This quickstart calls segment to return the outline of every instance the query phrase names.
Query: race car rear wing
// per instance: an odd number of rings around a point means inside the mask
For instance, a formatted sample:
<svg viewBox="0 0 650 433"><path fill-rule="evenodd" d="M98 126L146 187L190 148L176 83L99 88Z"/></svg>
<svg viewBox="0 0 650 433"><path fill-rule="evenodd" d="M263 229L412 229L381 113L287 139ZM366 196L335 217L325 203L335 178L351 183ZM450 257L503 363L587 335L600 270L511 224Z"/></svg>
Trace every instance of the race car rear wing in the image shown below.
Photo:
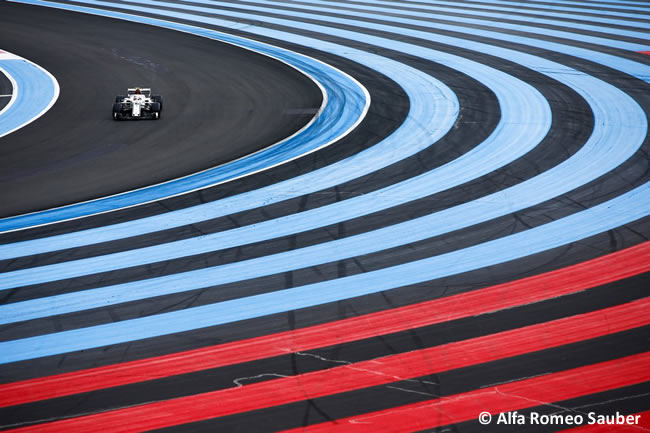
<svg viewBox="0 0 650 433"><path fill-rule="evenodd" d="M151 89L149 88L140 88L141 93L147 97L150 97L151 95ZM128 88L127 90L127 94L130 95L135 94L136 88Z"/></svg>

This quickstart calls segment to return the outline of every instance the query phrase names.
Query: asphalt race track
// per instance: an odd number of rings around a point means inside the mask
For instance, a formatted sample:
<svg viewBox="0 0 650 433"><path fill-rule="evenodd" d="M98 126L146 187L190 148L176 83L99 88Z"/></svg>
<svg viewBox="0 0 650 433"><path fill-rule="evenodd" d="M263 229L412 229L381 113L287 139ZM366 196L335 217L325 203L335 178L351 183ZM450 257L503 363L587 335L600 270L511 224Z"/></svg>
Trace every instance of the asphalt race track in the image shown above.
<svg viewBox="0 0 650 433"><path fill-rule="evenodd" d="M650 432L650 138L650 3L630 0L442 1L390 0L234 1L203 0L77 1L0 1L0 48L29 59L51 72L61 85L60 99L39 119L0 140L0 430L14 432L556 432ZM160 90L167 105L159 122L112 122L107 111L115 92L138 81ZM117 194L216 167L223 171L250 163L267 165L195 188L180 182L168 196ZM321 71L317 77L241 47L244 39L266 44ZM626 425L590 424L591 418L618 414L639 416ZM285 161L258 152L289 136ZM203 37L216 31L240 41L231 45ZM523 414L521 422L497 422L499 412ZM558 415L556 423L533 422L534 416ZM315 81L328 90L325 101Z"/></svg>
<svg viewBox="0 0 650 433"><path fill-rule="evenodd" d="M3 21L0 36L6 48L43 66L57 78L62 89L61 98L43 119L3 139L1 159L3 217L40 210L109 195L178 177L221 164L251 153L282 139L299 129L314 115L308 111L320 107L321 93L308 78L276 61L232 46L177 32L154 28L142 33L141 26L131 23L38 8L29 8L2 2ZM116 95L125 93L126 88L140 85L150 87L169 101L165 106L165 122L125 122L118 127L110 116L110 108ZM94 115L100 111L108 112L106 116ZM35 26L38 30L24 31Z"/></svg>

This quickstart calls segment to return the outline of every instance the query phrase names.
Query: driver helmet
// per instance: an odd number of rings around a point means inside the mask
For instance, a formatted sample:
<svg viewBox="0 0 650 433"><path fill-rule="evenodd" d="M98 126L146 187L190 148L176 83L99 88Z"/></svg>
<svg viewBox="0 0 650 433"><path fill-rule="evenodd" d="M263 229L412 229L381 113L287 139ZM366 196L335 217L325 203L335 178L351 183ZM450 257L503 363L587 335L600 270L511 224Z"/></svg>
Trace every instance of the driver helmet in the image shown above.
<svg viewBox="0 0 650 433"><path fill-rule="evenodd" d="M135 94L141 94L141 91L139 87L135 89Z"/></svg>

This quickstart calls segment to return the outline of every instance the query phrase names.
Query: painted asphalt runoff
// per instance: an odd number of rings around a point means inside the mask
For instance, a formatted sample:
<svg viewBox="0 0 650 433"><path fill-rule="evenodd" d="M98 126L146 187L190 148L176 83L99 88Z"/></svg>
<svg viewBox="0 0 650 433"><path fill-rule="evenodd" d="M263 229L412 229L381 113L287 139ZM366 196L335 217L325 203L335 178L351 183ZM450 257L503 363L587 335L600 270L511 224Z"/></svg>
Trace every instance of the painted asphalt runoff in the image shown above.
<svg viewBox="0 0 650 433"><path fill-rule="evenodd" d="M349 77L330 67L307 57L271 47L262 44L209 31L194 28L194 31L211 38L218 37L229 42L242 44L250 48L280 56L288 63L292 62L298 67L308 70L310 74L318 75L319 81L322 81L329 97L328 103L312 123L298 134L270 149L258 152L218 169L222 176L237 176L263 168L300 155L305 152L311 151L334 140L339 135L352 128L363 116L366 110L368 102L365 90ZM246 56L250 57L247 51L239 49L240 54L231 54L236 50L221 44L208 41L213 48L211 51L195 52L197 56L205 58L205 52L213 52L217 50L224 50L230 56L240 56L239 63L229 65L234 68L229 74L225 74L221 80L233 78L234 70L251 70L251 76L244 75L234 80L222 88L232 88L232 94L220 95L215 96L227 96L227 101L231 104L228 109L239 114L224 120L222 124L224 128L228 119L227 126L231 131L232 126L242 122L236 118L250 118L250 107L269 107L261 110L267 112L261 116L259 127L263 131L256 138L254 133L243 140L250 143L240 143L248 147L249 153L259 150L260 142L264 146L270 145L274 141L263 141L274 136L280 139L289 135L306 122L305 116L299 116L301 120L300 124L296 126L296 119L282 113L288 109L306 109L313 110L314 105L318 107L320 95L315 97L314 91L315 85L311 80L304 77L295 77L300 74L287 74L287 67L280 65L276 66L277 73L284 75L276 80L270 79L271 84L258 80L254 74L263 65L272 62L267 58L256 58L258 65L254 62L246 67L241 64ZM176 107L166 111L167 123L162 122L142 122L137 126L105 122L102 126L105 130L118 128L130 130L134 137L142 138L142 131L135 132L134 128L148 128L149 134L158 136L163 130L168 130L174 126L178 128L183 120L182 107ZM198 110L204 114L198 120L203 123L201 141L212 140L218 137L225 141L228 148L235 148L240 154L242 150L237 141L240 131L220 133L218 121L216 129L214 124L206 123L205 110L211 105L217 105L221 107L223 103L207 103L199 102L194 110L187 110L186 116L196 115L195 111ZM107 47L104 52L98 53L118 63L115 57L121 58L136 64L145 65L144 70L145 75L157 77L159 73L164 76L166 71L171 77L172 63L157 64L146 58L131 56L126 53L120 53L120 49ZM216 180L212 172L204 172L190 179L186 178L173 185L169 183L159 188L165 191L162 195L166 196L178 192L178 188L183 191L206 183L213 184ZM210 90L215 83L206 81L206 77L201 73L211 75L209 71L201 70L201 63L198 59L196 63L191 63L195 76L200 76L199 81L204 80L203 85L199 85L192 91L201 91L201 87L206 87L201 93L210 94L215 92ZM181 90L175 92L169 89L166 107L174 107L172 101L188 103L182 95L177 95ZM269 101L261 100L253 102L246 100L253 95L264 95ZM127 180L113 181L113 188L118 188L127 184L130 179L127 175ZM201 167L206 162L192 161L184 169ZM160 78L158 90L164 93L165 85L171 87L171 84ZM284 100L285 108L275 106L271 108L271 101L278 100ZM15 174L17 183L26 174L30 175L35 173L22 171ZM190 30L189 26L185 26L167 23L168 27L174 27L185 31ZM304 89L291 84L287 78L295 80L303 80L302 85ZM133 204L133 202L128 202L126 196L122 194L119 198L120 205ZM131 30L135 25L115 22L116 28L122 29L131 26ZM146 49L141 47L141 51L135 50L135 52L148 53L156 53L155 49ZM230 159L241 155L220 155L217 150L217 157L226 157ZM26 219L43 221L36 215L32 214ZM69 217L69 208L65 210L59 208L58 213L62 212ZM80 85L81 88L93 89L92 83L88 83L84 86ZM188 96L187 83L180 86ZM45 169L36 167L32 171L47 171L47 166ZM187 140L195 138L197 134L188 134ZM38 196L38 190L28 191L34 196ZM160 38L148 42L155 44L160 42ZM84 149L78 141L73 146ZM192 74L188 71L185 77L186 81ZM258 83L248 90L249 83ZM144 191L140 191L134 196L142 196ZM92 206L95 211L105 209ZM204 68L206 70L209 63L203 62ZM347 104L342 104L342 98L346 98ZM106 135L110 137L115 135L106 131ZM167 51L161 47L156 50L164 52ZM252 96L254 101L261 96ZM147 71L147 68L157 69L154 71ZM134 74L142 79L142 70L140 75ZM216 99L214 95L208 95L212 99ZM176 114L181 119L173 119ZM137 160L131 152L130 157ZM163 60L157 59L155 60L168 61L168 57ZM176 153L184 146L180 145ZM206 158L206 154L201 154L202 158ZM2 224L8 224L6 218ZM218 110L214 107L217 113L224 110ZM282 92L274 92L281 88ZM77 123L78 119L70 119ZM158 125L163 126L154 130ZM252 144L258 148L251 148ZM240 90L247 89L246 93ZM313 111L309 118L314 116ZM51 170L56 172L56 167ZM269 87L266 91L263 87ZM278 134L278 128L282 134ZM118 180L121 176L115 176ZM174 53L165 54L169 56ZM27 191L21 190L23 194ZM110 98L107 104L111 103ZM229 58L224 56L224 60ZM176 95L178 100L174 100ZM131 44L122 44L128 46ZM300 95L295 97L291 95ZM239 95L240 101L237 101Z"/></svg>
<svg viewBox="0 0 650 433"><path fill-rule="evenodd" d="M3 364L116 344L209 327L342 300L444 277L521 258L586 238L619 227L650 215L650 182L602 204L535 228L478 245L438 256L361 274L260 295L145 317L0 343L0 364Z"/></svg>
<svg viewBox="0 0 650 433"><path fill-rule="evenodd" d="M584 13L598 13L605 14L609 16L617 16L631 18L639 18L640 15L629 12L624 12L608 11L605 13L601 10L585 8L567 7L567 5L557 6L544 5L544 10ZM497 0L490 0L490 3L477 4L478 7L487 5L489 6L498 5L517 6L520 13L525 12L534 14L539 12L534 8L540 5L531 4L530 2L521 2ZM434 0L431 3L448 3L446 2L441 2ZM629 7L624 9L629 10Z"/></svg>
<svg viewBox="0 0 650 433"><path fill-rule="evenodd" d="M650 24L642 20L634 20L640 16L634 14L628 14L624 13L608 12L607 15L614 16L619 16L629 18L626 20L586 15L581 16L577 21L586 21L612 25L629 26L650 29ZM565 13L545 11L534 11L530 10L528 14L567 19L572 21L576 20L576 13ZM502 7L490 5L474 5L475 8L479 9L483 8L489 11L497 11L512 12L520 14L524 11L520 8ZM457 6L457 3L444 1L434 1L431 3L438 5L453 6ZM420 2L419 0L403 0L410 3ZM582 9L579 9L578 12L586 12Z"/></svg>
<svg viewBox="0 0 650 433"><path fill-rule="evenodd" d="M0 112L0 138L5 136L21 128L37 119L50 109L59 97L59 86L56 78L43 68L27 60L0 50L0 72L11 78L13 89L11 100ZM0 142L0 147L4 146L4 142Z"/></svg>
<svg viewBox="0 0 650 433"><path fill-rule="evenodd" d="M640 9L644 9L648 10L650 8L643 3L631 1L617 0L591 0L587 2L575 2L576 5L584 5L590 7L597 7L609 9L610 8L632 10ZM536 4L551 3L566 4L565 0L546 0L541 2L537 1ZM632 5L636 8L631 8Z"/></svg>
<svg viewBox="0 0 650 433"><path fill-rule="evenodd" d="M268 6L285 6L296 9L327 12L331 12L342 15L351 15L359 17L372 18L408 24L445 29L449 30L450 26L430 22L441 18L440 14L400 10L398 16L413 16L416 20L406 19L396 16L389 16L396 14L396 8L401 5L397 3L384 1L379 3L373 0L359 0L355 4L333 1L314 0L310 2L309 6L279 1L267 2L254 1L248 3L256 3ZM534 26L529 23L523 24L516 24L502 21L506 16L502 14L485 14L463 8L441 8L431 7L428 9L444 12L459 13L481 17L481 19L476 19L459 16L444 16L444 20L460 24L477 25L511 30L519 32L533 33L562 38L633 51L640 51L649 47L647 43L635 43L566 31ZM650 38L650 33L614 29L603 26L590 25L584 24L580 29L603 33L608 33L646 39ZM374 11L389 15L380 16L361 12L349 12L345 9L368 12ZM560 20L547 20L545 24L562 25ZM209 4L213 2L201 1L202 2L192 1L192 3ZM486 15L495 19L487 21ZM454 26L454 31L458 31L458 27ZM382 7L378 5L385 5L390 7ZM341 6L333 9L332 6ZM320 5L326 7L314 7Z"/></svg>
<svg viewBox="0 0 650 433"><path fill-rule="evenodd" d="M609 54L574 46L527 37L473 28L464 29L455 25L448 25L436 23L426 23L428 28L452 31L471 35L517 43L561 53L591 61L608 66L650 83L650 66ZM373 29L392 33L401 34L454 46L462 46L468 49L491 54L521 63L515 58L524 56L522 52L495 47L489 44L467 40L461 38L442 35L433 36L428 32L404 28L397 28L393 25L362 22L356 19L348 19L319 15L319 20L334 23ZM152 6L164 6L192 11L214 13L214 9L205 8L168 2L147 0L141 0L137 4L148 4ZM271 13L280 11L272 8L242 5L236 7L241 10ZM316 13L304 13L282 10L281 14L289 17L309 19L315 17ZM223 15L244 18L264 19L262 16L220 10L218 15ZM345 15L385 20L385 15L354 12L341 12ZM232 7L232 3L209 0L198 0L193 3L207 4L218 7ZM391 21L396 23L422 26L422 21L392 17ZM316 12L322 11L340 13L339 9L310 7L309 10ZM631 47L635 52L647 45L635 45ZM278 22L277 20L266 18L268 22ZM293 27L300 27L299 22L294 22ZM501 53L511 53L509 57ZM616 46L615 42L608 42ZM82 3L91 2L87 0Z"/></svg>
<svg viewBox="0 0 650 433"><path fill-rule="evenodd" d="M462 7L462 15L475 16L483 18L488 18L492 21L496 21L503 25L503 28L511 28L512 24L505 20L520 21L526 24L537 24L566 27L566 21L559 19L541 18L538 16L524 16L514 13L504 13L494 12L492 8L478 11ZM648 33L636 30L622 29L600 23L599 25L592 25L585 22L571 21L571 30L582 30L613 34L646 40ZM410 4L408 9L416 9L422 11L426 14L424 11L456 13L461 13L461 10L455 5L452 7L446 7L436 6L432 4L425 5L419 4ZM395 2L387 1L376 2L372 0L359 0L359 3L365 3L376 6L383 5L389 6L397 4ZM445 15L444 20L457 21L470 23L463 18L451 15ZM405 10L401 10L399 15L410 15L413 11ZM489 26L489 22L485 22L481 25ZM555 30L543 28L548 31L552 32ZM586 35L580 35L583 37L590 37ZM562 33L568 32L565 29ZM545 31L540 34L546 34ZM367 10L375 10L371 8ZM439 19L443 17L438 16Z"/></svg>
<svg viewBox="0 0 650 433"><path fill-rule="evenodd" d="M648 130L644 113L632 99L623 92L592 77L575 72L568 84L591 90L582 93L594 111L596 122L592 135L582 148L568 160L529 180L485 197L436 213L370 232L305 248L247 261L158 278L0 306L0 324L59 314L199 288L303 268L396 247L467 227L538 204L574 189L610 171L630 157L643 143ZM226 232L115 254L0 274L0 288L5 289L112 270L255 242L311 228L300 225L301 220L314 221L323 226L352 216L348 210L380 203L387 208L396 197L408 196L410 182L414 180L421 198L457 171L462 172L463 158L472 156L473 151L450 164L392 187L332 205L304 212L309 218L297 218L298 214ZM515 148L523 143L524 130L518 134L496 141L506 149ZM491 153L481 152L480 145L477 153L479 161L485 161ZM554 236L561 243L565 233L559 232ZM500 136L498 128L488 141ZM618 130L604 125L622 125ZM531 123L525 120L521 124L529 128ZM534 138L530 145L537 144Z"/></svg>
<svg viewBox="0 0 650 433"><path fill-rule="evenodd" d="M276 264L291 264L285 271L369 253L406 244L473 225L532 206L565 193L607 173L626 160L639 149L647 134L645 114L635 101L618 89L586 74L574 70L558 77L583 96L592 108L595 119L594 131L580 151L563 163L527 181L475 201L387 228L277 256ZM536 145L547 132L543 121L537 130L540 135L530 134L524 139L538 115L518 99L507 101L506 94L496 90L502 102L504 125L515 124L497 129L486 142L462 157L433 171L381 190L325 207L238 229L121 253L4 273L0 277L0 289L7 289L113 270L247 244L328 225L421 197L463 183L468 175L481 175L492 170L492 165L483 163L491 157L496 167L504 164L496 150L501 146L502 158L509 162ZM125 302L141 298L197 288L195 281L210 281L213 285L221 272L246 279L280 271L280 267L269 266L270 256L260 260L267 266L256 266L254 261L191 272L183 276L179 274L157 279L153 291L143 290L148 282L133 282L113 291L110 287L79 293L63 295L58 303L64 310L50 309L47 298L27 302L23 309L16 303L0 309L29 311L28 318L33 314L60 314L80 308L79 298L87 299L86 309L112 302ZM539 59L526 59L535 62L538 70L560 70L563 66ZM241 275L230 270L241 264L248 269L249 275ZM8 310L3 316L9 321L16 320ZM529 102L531 96L522 93L523 100ZM284 256L299 254L290 260ZM525 117L517 117L517 113L526 113ZM37 303L40 307L26 307Z"/></svg>
<svg viewBox="0 0 650 433"><path fill-rule="evenodd" d="M631 11L637 10L646 12L650 12L650 8L642 3L629 2L614 0L592 0L588 2L572 1L571 5L580 6L587 8L621 9ZM548 3L563 3L566 7L566 1L562 0L547 0L543 1L532 1L525 4L530 7L539 7L548 8ZM512 3L500 0L497 0L491 3L510 4ZM600 9L594 9L594 11L598 11L603 14L608 14L609 11ZM611 4L615 2L620 3L619 5Z"/></svg>

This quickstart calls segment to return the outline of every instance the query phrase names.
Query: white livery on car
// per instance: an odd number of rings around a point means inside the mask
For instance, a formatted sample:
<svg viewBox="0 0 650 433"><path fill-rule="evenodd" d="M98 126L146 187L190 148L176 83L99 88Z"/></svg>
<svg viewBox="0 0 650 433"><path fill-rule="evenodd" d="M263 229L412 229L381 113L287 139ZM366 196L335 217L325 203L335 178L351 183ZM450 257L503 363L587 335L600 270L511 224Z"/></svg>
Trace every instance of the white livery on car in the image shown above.
<svg viewBox="0 0 650 433"><path fill-rule="evenodd" d="M113 105L112 116L114 120L133 119L159 119L163 104L161 95L152 95L151 88L128 88L126 96L117 96Z"/></svg>

